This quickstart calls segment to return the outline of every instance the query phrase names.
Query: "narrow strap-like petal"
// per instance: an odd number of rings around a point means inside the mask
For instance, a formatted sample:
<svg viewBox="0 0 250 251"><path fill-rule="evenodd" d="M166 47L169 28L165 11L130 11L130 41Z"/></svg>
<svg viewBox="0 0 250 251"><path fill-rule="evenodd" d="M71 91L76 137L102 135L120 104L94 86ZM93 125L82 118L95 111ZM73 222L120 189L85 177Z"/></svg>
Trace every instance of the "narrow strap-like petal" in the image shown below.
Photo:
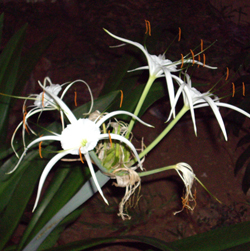
<svg viewBox="0 0 250 251"><path fill-rule="evenodd" d="M55 164L63 157L69 153L67 151L56 154L51 160L50 160L44 169L40 178L38 188L37 194L34 206L32 211L33 213L36 208L41 194L41 193L44 183L48 174Z"/></svg>
<svg viewBox="0 0 250 251"><path fill-rule="evenodd" d="M31 147L35 144L41 142L41 141L52 140L60 141L60 139L59 135L57 136L46 136L40 137L31 142L24 151L17 163L15 167L9 172L6 174L10 174L14 172L17 168L22 160L26 154L26 153L30 147Z"/></svg>
<svg viewBox="0 0 250 251"><path fill-rule="evenodd" d="M224 122L218 108L216 103L209 97L205 96L204 98L207 102L213 111L214 114L218 122L224 136L226 141L227 141L227 135Z"/></svg>
<svg viewBox="0 0 250 251"><path fill-rule="evenodd" d="M146 126L151 127L155 127L151 125L147 123L146 123L139 118L133 114L129 112L125 111L116 111L109 113L103 117L98 121L96 123L99 128L105 121L114 116L122 114L128 115L136 119L141 123Z"/></svg>
<svg viewBox="0 0 250 251"><path fill-rule="evenodd" d="M103 193L101 188L96 177L96 176L91 160L89 156L88 152L84 154L84 156L86 160L90 171L95 184L97 189L107 205L109 205L109 204Z"/></svg>
<svg viewBox="0 0 250 251"><path fill-rule="evenodd" d="M47 90L41 85L40 85L46 93L54 99L54 100L59 106L67 117L71 123L76 122L77 120L73 113L72 112L64 102L58 97Z"/></svg>

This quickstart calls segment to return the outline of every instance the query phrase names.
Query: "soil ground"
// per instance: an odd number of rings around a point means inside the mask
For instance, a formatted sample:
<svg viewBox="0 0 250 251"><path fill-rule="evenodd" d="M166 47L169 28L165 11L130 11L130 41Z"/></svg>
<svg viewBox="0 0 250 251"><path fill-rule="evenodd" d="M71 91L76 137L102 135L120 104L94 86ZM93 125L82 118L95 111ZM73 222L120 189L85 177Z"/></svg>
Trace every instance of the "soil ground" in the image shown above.
<svg viewBox="0 0 250 251"><path fill-rule="evenodd" d="M0 4L0 10L5 13L4 39L6 42L12 34L26 22L29 23L27 38L26 49L47 35L57 34L56 38L37 65L27 85L26 92L33 93L37 90L37 80L42 80L48 75L54 83L62 83L80 78L86 81L90 86L95 97L97 97L115 66L124 49L110 49L108 45L114 45L118 42L104 33L103 26L115 34L129 39L145 32L145 19L151 22L152 27L165 26L165 31L160 37L155 53L162 53L178 31L178 27L182 28L183 36L179 46L174 47L178 52L182 50L188 53L190 48L194 48L202 38L207 46L217 38L218 42L209 51L207 55L209 64L218 66L218 70L214 73L200 68L201 77L196 72L194 79L204 83L217 81L221 76L234 53L242 51L245 43L249 40L249 25L246 21L237 23L234 19L228 18L231 13L212 5L207 1L168 1L135 1L80 1L43 1L34 3L18 2L5 2ZM109 182L104 188L104 192L110 203L109 208L104 204L100 196L96 195L86 203L86 209L80 218L65 230L58 241L58 245L84 239L125 235L144 235L161 239L165 241L172 241L220 227L250 220L249 196L244 195L241 189L241 182L244 169L235 177L234 172L235 162L244 148L235 148L239 139L245 133L241 130L239 138L230 133L228 142L224 141L219 126L208 107L197 113L198 138L194 135L192 123L189 116L185 117L159 145L147 156L144 167L148 170L181 162L187 162L192 166L196 175L215 197L224 203L219 203L214 199L197 183L195 185L197 197L197 205L194 211L190 212L184 211L174 216L173 213L181 209L181 198L183 191L183 185L180 179L174 171L166 172L142 179L141 198L137 207L129 211L132 217L132 221L123 221L117 216L118 204L124 190L117 191ZM134 134L137 139L144 137L144 141L147 146L165 127L163 119L169 111L165 111L166 102L162 101L155 106L141 118L145 121L155 125L155 129L149 129L136 125ZM98 250L140 250L139 247L126 247L118 245L104 248ZM14 129L21 118L19 112L21 108L17 107L11 119L11 123ZM84 89L77 103L84 103L90 100ZM22 227L21 225L13 238L14 243L20 238ZM244 126L244 131L249 129L249 120ZM227 114L223 109L222 114Z"/></svg>

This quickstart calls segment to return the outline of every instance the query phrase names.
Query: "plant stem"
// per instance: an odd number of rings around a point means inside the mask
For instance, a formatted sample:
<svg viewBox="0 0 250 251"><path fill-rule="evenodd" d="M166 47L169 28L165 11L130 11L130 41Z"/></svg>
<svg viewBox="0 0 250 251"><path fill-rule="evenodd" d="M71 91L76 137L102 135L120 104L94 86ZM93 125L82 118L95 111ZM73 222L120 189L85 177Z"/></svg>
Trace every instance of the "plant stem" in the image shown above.
<svg viewBox="0 0 250 251"><path fill-rule="evenodd" d="M142 177L150 175L161 172L173 169L176 169L176 165L172 165L170 166L159 168L152 170L138 173L139 176Z"/></svg>
<svg viewBox="0 0 250 251"><path fill-rule="evenodd" d="M168 125L160 135L158 135L158 136L144 151L139 154L139 158L141 159L142 158L156 146L168 133L174 126L182 117L189 109L189 107L187 106L183 106L183 107L177 115ZM131 166L137 161L135 160L134 160L130 162Z"/></svg>
<svg viewBox="0 0 250 251"><path fill-rule="evenodd" d="M156 79L155 76L150 76L148 80L141 96L136 108L134 112L134 115L138 116L138 115L149 91L155 79ZM128 127L128 131L126 135L126 136L128 139L129 135L133 128L135 121L135 120L133 117L130 122Z"/></svg>

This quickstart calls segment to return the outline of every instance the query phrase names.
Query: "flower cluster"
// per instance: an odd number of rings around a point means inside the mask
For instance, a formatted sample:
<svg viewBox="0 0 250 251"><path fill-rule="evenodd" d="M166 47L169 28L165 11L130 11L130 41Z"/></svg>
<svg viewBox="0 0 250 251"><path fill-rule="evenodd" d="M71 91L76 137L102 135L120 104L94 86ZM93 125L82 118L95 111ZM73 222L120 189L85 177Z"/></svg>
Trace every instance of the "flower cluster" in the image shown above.
<svg viewBox="0 0 250 251"><path fill-rule="evenodd" d="M102 140L109 139L122 142L132 151L138 162L139 167L143 170L141 161L135 148L130 141L123 136L113 133L102 133L100 129L101 126L112 117L122 114L129 115L143 124L152 128L152 126L144 122L130 112L124 111L114 111L103 116L99 116L93 120L86 118L77 119L73 113L63 101L62 99L57 96L59 88L53 88L56 86L52 85L46 88L39 82L40 85L43 90L42 94L36 96L35 105L38 105L32 109L37 112L30 112L29 117L33 115L34 113L43 111L43 104L41 108L40 106L43 102L48 107L52 107L59 110L64 116L66 116L69 122L65 128L63 123L61 134L55 133L52 135L42 136L32 141L25 149L14 169L10 173L14 172L24 157L27 151L35 144L45 141L57 141L61 143L62 150L59 151L48 163L44 169L39 182L37 196L33 210L36 208L39 200L44 183L49 172L58 161L68 154L79 156L81 161L84 162L83 157L86 161L97 189L107 204L108 202L103 194L102 190L98 183L89 153L91 151L96 147L98 142ZM23 127L25 127L26 120L23 121ZM42 100L46 98L46 103Z"/></svg>
<svg viewBox="0 0 250 251"><path fill-rule="evenodd" d="M142 70L149 70L149 79L135 111L135 114L138 114L147 94L155 79L165 77L170 103L170 111L167 123L173 116L173 120L169 123L167 127L139 156L142 157L158 144L185 113L190 110L195 134L197 134L194 109L210 106L218 122L224 136L225 140L227 140L227 135L224 123L218 107L225 107L236 111L250 118L250 114L239 108L226 103L220 102L220 98L215 95L211 92L202 93L192 86L191 79L187 72L188 67L183 67L184 64L190 65L191 64L203 65L205 67L212 69L217 69L217 67L212 67L205 64L205 56L203 48L203 40L201 46L201 51L195 55L191 49L192 58L187 55L178 60L173 62L165 57L165 53L157 56L149 53L146 47L138 43L115 35L105 29L104 30L112 37L127 44L131 44L141 50L147 59L148 65L137 68L131 71ZM189 206L189 201L196 201L191 191L195 175L194 175L193 170L187 163L180 163L176 165L176 170L184 182L186 189L186 193L183 199L183 208L187 208L193 210L194 206ZM183 96L183 107L176 117L175 113L176 106L181 95ZM199 60L195 60L196 55L199 59L201 54L203 54L204 61L202 64ZM177 83L178 90L175 93L174 83ZM175 75L176 72L179 72L179 76ZM164 168L160 170L168 170Z"/></svg>
<svg viewBox="0 0 250 251"><path fill-rule="evenodd" d="M141 177L170 169L175 169L185 185L185 193L182 199L183 208L174 214L181 212L185 208L193 210L196 204L195 197L195 193L192 193L192 187L195 179L197 179L190 165L182 162L174 165L149 171L145 171L142 165L146 154L152 150L167 134L183 115L188 111L190 111L195 134L197 133L194 109L210 106L227 141L227 135L224 123L218 107L225 107L236 111L250 118L250 114L232 105L220 102L220 98L215 95L211 92L202 93L194 87L192 85L191 79L187 72L189 64L197 64L214 70L218 67L212 67L200 62L200 60L195 60L196 56L204 53L203 47L199 53L194 55L193 51L189 54L176 61L171 61L165 57L165 53L157 56L149 54L148 50L142 45L136 42L123 38L117 36L105 30L110 35L116 39L125 43L130 44L140 49L146 57L148 65L137 68L131 71L144 70L149 70L149 78L133 114L127 111L120 110L107 113L101 113L97 111L92 112L93 104L93 97L90 88L86 82L82 80L78 80L61 85L53 84L49 78L45 78L44 83L38 82L43 91L39 94L34 94L29 96L25 101L23 107L23 119L17 127L13 135L11 142L14 151L19 159L16 165L10 173L14 172L25 156L28 150L36 144L46 141L56 141L60 143L61 147L57 154L49 160L42 173L40 178L36 200L33 210L37 207L43 186L48 174L56 163L67 155L75 155L83 163L86 161L93 179L95 186L105 202L108 203L98 182L93 165L95 156L101 163L101 167L98 165L102 172L112 179L116 179L115 186L125 188L125 194L119 206L119 215L123 219L131 219L126 210L131 198L137 189L141 187ZM142 140L142 146L139 154L132 142L132 131L135 120L149 127L153 127L137 117L150 89L155 79L165 77L170 103L170 111L168 119L169 123L164 131L152 142L146 148ZM29 118L36 114L40 117L44 111L53 111L55 110L59 111L62 125L60 133L53 132L49 135L38 137L26 146L25 139L25 131L30 132L36 136L38 136L28 123ZM77 82L84 83L88 88L91 98L91 106L87 116L78 119L71 110L65 103L63 99L70 87ZM21 126L22 132L24 150L23 154L19 157L14 148L14 140L16 133ZM127 115L132 117L129 125L115 118L118 115ZM176 116L176 107L181 95L183 98L183 107ZM33 99L34 103L28 113L26 102ZM141 172L135 171L139 168ZM178 71L179 75L175 75Z"/></svg>

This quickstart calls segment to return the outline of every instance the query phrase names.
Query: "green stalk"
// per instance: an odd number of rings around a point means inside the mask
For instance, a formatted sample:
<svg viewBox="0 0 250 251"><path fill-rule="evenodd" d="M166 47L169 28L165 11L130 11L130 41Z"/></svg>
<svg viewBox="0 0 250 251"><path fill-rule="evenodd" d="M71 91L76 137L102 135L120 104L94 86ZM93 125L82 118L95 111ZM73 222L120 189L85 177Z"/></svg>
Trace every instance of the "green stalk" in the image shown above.
<svg viewBox="0 0 250 251"><path fill-rule="evenodd" d="M138 115L149 91L155 79L156 79L155 76L150 76L148 80L141 96L136 108L134 112L134 115L138 116ZM128 131L126 135L126 138L128 138L131 131L132 131L135 121L135 120L133 117L130 122L128 127Z"/></svg>
<svg viewBox="0 0 250 251"><path fill-rule="evenodd" d="M176 169L176 165L172 165L170 166L164 167L148 171L146 171L138 173L139 176L142 177L154 174L165 171L173 169Z"/></svg>
<svg viewBox="0 0 250 251"><path fill-rule="evenodd" d="M174 126L182 117L189 109L189 107L184 105L183 107L177 115L168 125L156 139L147 147L146 148L144 151L139 154L139 158L141 159L142 158L156 146L168 133ZM135 160L134 160L130 162L130 166L131 166L137 161Z"/></svg>

